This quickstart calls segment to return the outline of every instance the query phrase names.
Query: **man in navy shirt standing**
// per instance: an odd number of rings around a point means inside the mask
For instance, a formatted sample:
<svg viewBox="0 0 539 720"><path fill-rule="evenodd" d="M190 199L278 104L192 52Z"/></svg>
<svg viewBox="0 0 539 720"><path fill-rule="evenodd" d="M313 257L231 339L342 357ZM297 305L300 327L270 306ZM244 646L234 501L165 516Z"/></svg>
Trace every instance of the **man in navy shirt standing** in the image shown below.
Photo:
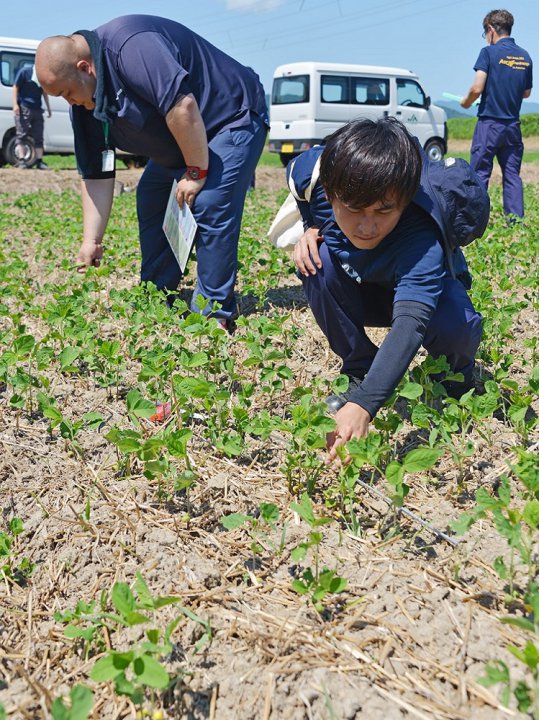
<svg viewBox="0 0 539 720"><path fill-rule="evenodd" d="M374 121L363 119L347 124L327 138L325 147L316 147L302 154L288 165L287 173L301 199L310 183L314 166L320 158L320 175L308 202L297 202L307 230L294 249L294 260L313 314L335 354L343 360L341 372L349 377L349 387L343 394L328 397L328 410L335 415L337 426L328 441L329 458L336 458L336 448L351 439L367 435L371 421L398 384L421 345L434 357L445 355L453 372L462 374L461 382L452 378L445 381L447 393L459 397L473 386L473 369L482 331L482 319L467 294L471 280L461 248L454 251L450 271L444 251L441 231L427 183L421 182L424 159L416 142L401 123L392 117ZM367 335L364 327L391 327L379 348Z"/></svg>
<svg viewBox="0 0 539 720"><path fill-rule="evenodd" d="M17 167L21 169L27 169L31 167L42 170L50 169L42 159L44 148L43 144L44 122L42 104L42 97L47 109L48 117L52 117L48 97L36 81L34 74L34 68L33 64L27 64L19 70L14 80L12 91L16 131L16 139L15 154L18 159ZM27 164L24 159L24 144L30 137L33 141L36 153L36 160L33 166Z"/></svg>
<svg viewBox="0 0 539 720"><path fill-rule="evenodd" d="M532 61L527 51L516 44L510 36L514 20L512 14L505 10L494 10L487 14L483 21L483 36L489 45L481 50L474 67L476 74L472 85L466 97L461 102L461 107L468 108L481 95L478 111L478 119L472 142L470 164L487 187L491 175L494 156L498 159L502 173L504 211L509 220L513 216L524 217L523 189L520 174L523 151L523 145L519 118L522 100L530 96L532 87Z"/></svg>
<svg viewBox="0 0 539 720"><path fill-rule="evenodd" d="M264 91L257 75L181 24L164 18L145 15L128 15L111 21L93 31L80 30L70 36L49 37L38 46L35 65L41 84L49 94L62 96L71 104L78 167L81 174L84 223L83 241L77 259L81 266L99 265L103 254L102 242L111 209L115 174L111 156L114 147L151 158L137 187L137 208L142 258L141 281L153 281L159 289L175 291L182 274L161 226L173 180L178 180L176 198L181 207L185 201L191 207L198 225L196 239L198 274L192 309L197 310L197 295L211 301L204 312L210 312L215 301L221 306L214 314L226 329L236 312L234 290L237 268L237 248L244 200L265 141L268 122Z"/></svg>

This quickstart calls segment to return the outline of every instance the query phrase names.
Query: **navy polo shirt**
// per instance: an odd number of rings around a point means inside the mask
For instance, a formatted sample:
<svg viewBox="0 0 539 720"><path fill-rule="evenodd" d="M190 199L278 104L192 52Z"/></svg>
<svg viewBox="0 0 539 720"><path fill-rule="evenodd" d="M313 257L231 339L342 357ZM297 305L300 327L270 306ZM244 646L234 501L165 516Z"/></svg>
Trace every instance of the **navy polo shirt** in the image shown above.
<svg viewBox="0 0 539 720"><path fill-rule="evenodd" d="M33 65L26 65L18 72L15 78L14 83L18 90L18 100L19 104L27 108L41 110L41 105L43 92L41 87L32 79Z"/></svg>
<svg viewBox="0 0 539 720"><path fill-rule="evenodd" d="M184 162L179 148L166 123L165 117L184 95L194 94L210 141L222 129L246 126L250 121L250 112L256 113L268 121L263 87L254 71L242 65L181 24L164 18L146 15L127 15L98 27L94 33L80 31L89 42L97 67L96 109L91 112L79 105L72 108L78 167L84 178L110 177L111 173L101 172L101 152L105 147L103 123L105 115L109 120L111 144L125 151L150 157L157 163L170 168L180 167Z"/></svg>
<svg viewBox="0 0 539 720"><path fill-rule="evenodd" d="M322 234L330 251L338 257L341 264L350 266L362 282L374 283L395 291L394 301L411 301L418 302L432 309L436 308L443 285L443 278L449 274L444 255L442 235L437 223L419 203L412 202L404 211L394 230L386 236L374 250L363 250L356 248L344 235L335 222ZM332 211L321 184L317 183L313 191L310 203L300 202L298 206L306 225L320 227L329 216L334 219ZM301 154L287 169L288 176L291 168L298 195L302 198L311 180L313 167L325 147L320 146ZM467 274L467 266L462 252L458 249L455 254L455 271L458 276ZM420 188L417 196L424 205L425 188Z"/></svg>
<svg viewBox="0 0 539 720"><path fill-rule="evenodd" d="M477 114L479 118L488 118L500 120L518 120L522 103L524 91L532 88L532 60L527 51L515 44L514 38L504 37L497 42L482 49L474 66L474 70L487 73L486 85L482 94Z"/></svg>

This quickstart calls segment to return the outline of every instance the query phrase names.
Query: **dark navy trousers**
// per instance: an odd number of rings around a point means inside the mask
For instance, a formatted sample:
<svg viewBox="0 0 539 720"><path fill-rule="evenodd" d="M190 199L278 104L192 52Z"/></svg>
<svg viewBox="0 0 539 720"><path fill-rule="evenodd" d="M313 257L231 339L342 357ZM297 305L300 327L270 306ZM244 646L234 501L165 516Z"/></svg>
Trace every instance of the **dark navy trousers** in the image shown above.
<svg viewBox="0 0 539 720"><path fill-rule="evenodd" d="M319 249L323 266L314 276L302 277L306 297L318 324L327 338L334 353L343 359L342 374L359 375L369 369L379 348L367 336L364 327L391 327L394 291L373 283L358 283L343 270L336 256L328 251L326 244L322 243ZM470 377L475 363L475 356L482 334L482 317L475 310L461 281L447 277L436 309L428 325L422 345L432 357L446 356L452 370Z"/></svg>
<svg viewBox="0 0 539 720"><path fill-rule="evenodd" d="M205 185L196 197L191 209L199 227L195 239L197 258L197 283L191 306L193 311L199 311L194 300L199 295L211 301L207 312L211 311L211 304L216 300L223 308L215 313L217 317L232 318L236 312L234 289L237 271L237 252L244 201L266 139L266 127L263 119L251 113L251 124L244 127L223 130L209 141L209 171ZM140 280L153 282L159 289L176 290L181 278L181 272L162 228L164 217L173 180L178 179L185 173L185 167L170 169L149 161L137 188L137 209L142 259Z"/></svg>
<svg viewBox="0 0 539 720"><path fill-rule="evenodd" d="M524 216L523 187L520 172L523 154L523 146L520 121L505 121L478 118L472 142L470 164L487 188L492 171L494 157L498 160L502 173L504 211L506 215Z"/></svg>

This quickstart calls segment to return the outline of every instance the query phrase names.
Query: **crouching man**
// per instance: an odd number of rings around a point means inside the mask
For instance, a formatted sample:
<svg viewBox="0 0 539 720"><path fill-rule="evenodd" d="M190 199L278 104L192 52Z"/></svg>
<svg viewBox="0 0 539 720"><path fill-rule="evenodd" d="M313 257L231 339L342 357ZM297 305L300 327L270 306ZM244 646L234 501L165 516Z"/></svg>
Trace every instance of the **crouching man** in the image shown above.
<svg viewBox="0 0 539 720"><path fill-rule="evenodd" d="M453 372L463 373L464 382L446 383L448 393L458 397L471 387L475 356L482 335L482 317L474 308L466 291L472 282L460 247L452 255L450 272L439 226L426 208L435 205L421 183L423 158L417 142L399 121L388 118L375 122L363 119L348 124L326 139L325 147L316 147L298 157L288 168L288 174L299 194L309 185L315 163L320 156L320 175L309 202L297 202L307 230L295 248L294 259L311 309L332 350L342 359L342 373L349 377L349 389L341 395L332 395L327 400L329 412L334 413L336 428L328 440L329 460L336 458L336 448L353 438L367 435L371 421L398 384L422 344L433 358L445 355ZM379 348L368 338L364 327L390 327L389 331Z"/></svg>

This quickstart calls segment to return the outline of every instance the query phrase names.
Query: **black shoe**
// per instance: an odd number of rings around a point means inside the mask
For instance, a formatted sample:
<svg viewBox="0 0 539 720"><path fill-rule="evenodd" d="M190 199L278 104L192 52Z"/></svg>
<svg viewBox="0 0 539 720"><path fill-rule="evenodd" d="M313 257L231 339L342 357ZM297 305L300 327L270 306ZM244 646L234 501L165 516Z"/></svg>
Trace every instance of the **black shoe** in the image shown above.
<svg viewBox="0 0 539 720"><path fill-rule="evenodd" d="M28 165L22 160L20 160L16 163L15 167L18 169L21 169L26 170L24 169L29 169Z"/></svg>
<svg viewBox="0 0 539 720"><path fill-rule="evenodd" d="M453 381L443 381L442 383L449 397L459 400L467 392L474 387L473 374L465 374L463 382Z"/></svg>
<svg viewBox="0 0 539 720"><path fill-rule="evenodd" d="M344 406L348 402L350 397L353 393L361 384L366 374L366 371L360 375L354 376L349 375L349 384L347 390L341 394L333 394L327 397L326 402L327 410L329 414L334 414Z"/></svg>
<svg viewBox="0 0 539 720"><path fill-rule="evenodd" d="M50 170L50 168L44 161L40 159L35 163L33 167L36 169L43 170Z"/></svg>

